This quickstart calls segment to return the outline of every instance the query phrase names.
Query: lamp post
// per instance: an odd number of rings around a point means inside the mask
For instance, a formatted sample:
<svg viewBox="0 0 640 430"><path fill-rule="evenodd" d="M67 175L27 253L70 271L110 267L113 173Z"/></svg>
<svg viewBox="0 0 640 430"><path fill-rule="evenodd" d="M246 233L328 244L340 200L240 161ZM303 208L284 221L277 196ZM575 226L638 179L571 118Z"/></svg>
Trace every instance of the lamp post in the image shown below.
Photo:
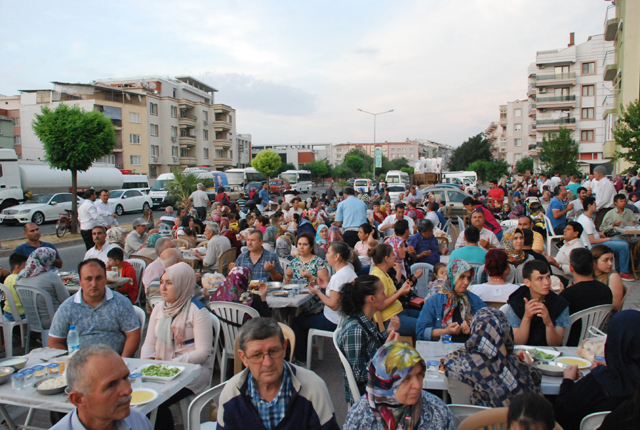
<svg viewBox="0 0 640 430"><path fill-rule="evenodd" d="M394 111L393 109L386 111L378 113L372 113L358 108L357 110L364 113L372 115L374 118L374 138L373 142L374 148L373 146L374 152L373 150L374 155L373 168L373 180L375 181L376 149L376 117L383 114L390 113Z"/></svg>

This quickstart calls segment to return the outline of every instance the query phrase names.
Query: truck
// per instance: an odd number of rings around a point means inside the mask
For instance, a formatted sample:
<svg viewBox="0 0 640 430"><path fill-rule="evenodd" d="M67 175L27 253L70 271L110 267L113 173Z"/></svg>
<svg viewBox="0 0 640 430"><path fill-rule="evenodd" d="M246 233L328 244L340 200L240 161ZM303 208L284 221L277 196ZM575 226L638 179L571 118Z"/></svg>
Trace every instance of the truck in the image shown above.
<svg viewBox="0 0 640 430"><path fill-rule="evenodd" d="M45 162L39 161L19 160L13 149L0 149L0 212L9 207L17 205L33 194L71 192L72 180L71 172L52 168ZM106 165L94 165L86 171L77 173L77 186L78 190L93 188L98 190L103 188L108 189L123 188L123 176L121 171L113 166Z"/></svg>

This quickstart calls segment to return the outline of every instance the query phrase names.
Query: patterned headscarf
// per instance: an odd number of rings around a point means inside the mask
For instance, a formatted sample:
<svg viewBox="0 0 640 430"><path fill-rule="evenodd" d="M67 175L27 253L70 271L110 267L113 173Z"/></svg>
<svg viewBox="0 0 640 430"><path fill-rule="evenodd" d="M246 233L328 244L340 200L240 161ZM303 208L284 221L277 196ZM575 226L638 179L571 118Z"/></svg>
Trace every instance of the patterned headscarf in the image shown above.
<svg viewBox="0 0 640 430"><path fill-rule="evenodd" d="M270 226L266 228L263 239L267 243L275 247L276 241L277 236L279 231L279 227L275 226Z"/></svg>
<svg viewBox="0 0 640 430"><path fill-rule="evenodd" d="M460 311L463 321L472 322L473 317L468 299L465 293L462 294L455 292L455 286L461 275L470 270L473 277L474 269L466 261L459 259L454 259L449 264L447 268L447 275L442 292L448 296L442 320L442 328L446 328L451 323L455 309L460 305Z"/></svg>
<svg viewBox="0 0 640 430"><path fill-rule="evenodd" d="M366 393L368 402L373 414L381 419L384 429L393 430L411 430L416 429L422 412L422 397L412 406L401 404L394 395L409 373L418 365L426 368L424 361L415 349L407 342L394 341L387 343L380 347L371 361L368 368L369 372Z"/></svg>
<svg viewBox="0 0 640 430"><path fill-rule="evenodd" d="M323 250L328 252L329 245L333 242L338 241L343 242L344 240L340 228L336 227L330 227L328 230L328 235L327 242L322 245Z"/></svg>
<svg viewBox="0 0 640 430"><path fill-rule="evenodd" d="M230 222L228 218L224 217L222 217L219 222L220 232L221 233L225 232L225 231L230 229Z"/></svg>
<svg viewBox="0 0 640 430"><path fill-rule="evenodd" d="M470 337L465 344L465 349L456 351L447 356L444 363L446 376L468 385L472 387L471 404L489 407L507 407L510 399L521 393L532 391L537 394L541 394L541 374L536 368L524 362L513 353L514 343L513 332L504 313L496 308L487 307L478 311L472 322Z"/></svg>
<svg viewBox="0 0 640 430"><path fill-rule="evenodd" d="M317 242L318 246L323 245L327 243L327 239L322 239L320 236L320 232L324 230L329 228L324 224L320 224L322 225L318 226L316 236L316 244Z"/></svg>
<svg viewBox="0 0 640 430"><path fill-rule="evenodd" d="M56 256L56 251L50 248L45 247L41 247L33 251L30 256L29 256L24 269L20 271L16 278L17 279L34 277L43 273L50 271Z"/></svg>
<svg viewBox="0 0 640 430"><path fill-rule="evenodd" d="M180 262L165 269L163 276L167 275L171 281L177 297L174 303L161 302L162 310L157 328L157 336L155 356L156 360L172 360L175 356L175 350L183 346L187 317L196 282L194 270L186 262Z"/></svg>
<svg viewBox="0 0 640 430"><path fill-rule="evenodd" d="M510 213L509 215L509 219L517 219L521 218L524 214L524 209L523 205L519 204L516 204L513 209Z"/></svg>
<svg viewBox="0 0 640 430"><path fill-rule="evenodd" d="M253 296L247 292L251 279L251 269L246 267L235 266L229 273L222 285L211 295L211 301L222 301L240 303L251 306ZM242 296L243 293L246 293L244 300Z"/></svg>
<svg viewBox="0 0 640 430"><path fill-rule="evenodd" d="M106 238L106 242L113 245L123 246L125 239L125 231L120 227L112 227L107 231Z"/></svg>
<svg viewBox="0 0 640 430"><path fill-rule="evenodd" d="M358 196L359 199L366 203L369 203L370 199L370 197L369 195L365 193L364 188L359 188L360 193Z"/></svg>
<svg viewBox="0 0 640 430"><path fill-rule="evenodd" d="M404 260L400 258L399 253L399 249L405 241L404 239L398 236L393 236L388 238L385 242L393 247L395 258L396 263L400 263L402 267L402 276L407 277L407 274L404 262Z"/></svg>
<svg viewBox="0 0 640 430"><path fill-rule="evenodd" d="M156 243L158 239L162 237L159 233L151 233L153 234L149 234L145 243L145 248L154 248Z"/></svg>
<svg viewBox="0 0 640 430"><path fill-rule="evenodd" d="M506 251L508 258L508 262L512 264L518 265L522 263L527 259L527 255L522 251L524 250L516 251L513 244L513 239L516 232L520 233L524 238L524 234L521 229L516 227L512 227L503 233L503 237L501 241L502 248Z"/></svg>
<svg viewBox="0 0 640 430"><path fill-rule="evenodd" d="M211 216L211 220L214 222L221 222L221 216L218 214L212 213Z"/></svg>
<svg viewBox="0 0 640 430"><path fill-rule="evenodd" d="M288 237L283 235L278 238L276 242L276 252L279 257L284 258L288 258L291 254L291 250L292 246L291 241Z"/></svg>

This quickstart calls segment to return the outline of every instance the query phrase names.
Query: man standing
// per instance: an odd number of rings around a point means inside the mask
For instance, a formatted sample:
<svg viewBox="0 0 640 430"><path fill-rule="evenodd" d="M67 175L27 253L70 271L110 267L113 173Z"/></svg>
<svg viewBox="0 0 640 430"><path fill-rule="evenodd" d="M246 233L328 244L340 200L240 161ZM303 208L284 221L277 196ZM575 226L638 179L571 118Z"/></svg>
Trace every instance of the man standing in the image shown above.
<svg viewBox="0 0 640 430"><path fill-rule="evenodd" d="M102 224L108 228L111 226L118 226L119 224L116 219L118 215L114 211L113 205L109 201L109 191L105 189L99 191L99 198L94 203Z"/></svg>
<svg viewBox="0 0 640 430"><path fill-rule="evenodd" d="M577 248L585 248L580 237L583 232L583 227L579 222L569 221L564 230L563 235L564 245L559 249L555 258L546 253L544 255L550 265L560 269L561 272L557 273L558 275L567 277L568 279L571 275L570 268L570 255L573 250Z"/></svg>
<svg viewBox="0 0 640 430"><path fill-rule="evenodd" d="M636 220L632 211L626 208L626 197L622 194L617 194L614 198L615 209L608 212L605 215L600 226L600 231L604 233L608 236L610 236L615 232L614 228L619 227L623 228L629 225L636 225Z"/></svg>
<svg viewBox="0 0 640 430"><path fill-rule="evenodd" d="M267 182L262 182L262 187L259 193L259 196L262 200L264 207L268 207L268 205L269 201L273 201L269 195L268 184Z"/></svg>
<svg viewBox="0 0 640 430"><path fill-rule="evenodd" d="M211 206L211 202L208 196L202 183L197 183L197 190L192 193L189 197L189 202L192 203L197 212L199 220L206 220L207 210L208 207Z"/></svg>
<svg viewBox="0 0 640 430"><path fill-rule="evenodd" d="M596 229L599 229L603 219L607 212L609 212L614 206L614 197L617 193L611 181L605 176L607 172L605 167L600 165L594 169L594 179L591 184L592 191L596 196L596 203L597 209L595 223Z"/></svg>
<svg viewBox="0 0 640 430"><path fill-rule="evenodd" d="M441 183L442 181L442 170L439 164L437 164L435 170L436 175L436 179L437 183Z"/></svg>
<svg viewBox="0 0 640 430"><path fill-rule="evenodd" d="M497 237L498 243L502 238L503 232L502 228L500 224L495 218L493 214L485 207L472 197L466 197L462 203L465 208L470 212L472 212L475 210L480 210L483 212L485 225L484 224L484 228L488 229ZM481 234L481 240L483 236L481 227L479 227Z"/></svg>
<svg viewBox="0 0 640 430"><path fill-rule="evenodd" d="M112 349L105 345L92 345L76 351L69 361L66 373L70 400L76 408L50 429L59 430L82 429L90 430L107 429L124 429L149 430L153 429L147 417L130 406L132 389L128 376L130 372L124 360Z"/></svg>
<svg viewBox="0 0 640 430"><path fill-rule="evenodd" d="M286 189L283 194L284 201L290 203L296 196L297 198L299 194L297 190L293 190L290 183L288 181L285 185L285 189ZM328 196L330 191L333 192L334 197L335 199L335 191L333 190L331 185L330 184L328 192Z"/></svg>
<svg viewBox="0 0 640 430"><path fill-rule="evenodd" d="M205 236L208 241L206 255L202 256L197 250L192 251L195 256L203 261L204 269L209 272L214 272L221 271L222 267L218 263L223 253L229 249L231 249L231 244L228 238L219 235L219 225L216 223L206 224L205 231Z"/></svg>
<svg viewBox="0 0 640 430"><path fill-rule="evenodd" d="M239 345L238 355L246 367L242 372L234 376L225 386L220 396L217 423L219 429L257 429L261 428L287 430L299 429L338 430L339 426L336 421L333 406L325 382L313 372L304 368L290 364L284 360L287 346L282 330L275 320L263 317L250 319L243 325L238 335Z"/></svg>
<svg viewBox="0 0 640 430"><path fill-rule="evenodd" d="M552 227L556 235L562 234L566 225L566 213L573 209L573 206L570 202L565 209L564 203L563 203L567 195L566 188L561 185L554 188L554 196L551 200L546 211L546 215L551 222Z"/></svg>
<svg viewBox="0 0 640 430"><path fill-rule="evenodd" d="M479 246L486 251L493 248L500 248L500 242L494 233L484 227L485 223L484 212L480 209L474 209L471 215L471 224L474 226L480 231ZM455 249L461 248L465 246L466 238L465 240L464 234L460 234L455 245Z"/></svg>
<svg viewBox="0 0 640 430"><path fill-rule="evenodd" d="M236 266L247 267L251 269L252 275L252 279L266 279L273 281L282 282L284 272L280 264L279 259L276 254L263 248L263 233L259 230L254 230L249 233L246 243L248 250L240 255L234 263L229 264L229 270Z"/></svg>
<svg viewBox="0 0 640 430"><path fill-rule="evenodd" d="M95 206L96 194L95 190L89 189L84 194L84 201L78 209L78 220L80 225L81 235L85 245L87 251L94 246L92 238L92 231L95 226L102 226L103 224Z"/></svg>
<svg viewBox="0 0 640 430"><path fill-rule="evenodd" d="M326 193L327 197L330 203L333 199L334 201L336 197L335 189L334 191L333 188L332 184L330 184Z"/></svg>
<svg viewBox="0 0 640 430"><path fill-rule="evenodd" d="M433 265L437 264L440 260L440 252L437 239L434 237L433 230L434 226L432 222L428 220L420 220L417 226L418 232L409 238L407 245L415 250L415 257L417 262L426 263Z"/></svg>
<svg viewBox="0 0 640 430"><path fill-rule="evenodd" d="M41 234L37 224L29 222L24 225L23 230L23 235L27 238L27 242L17 247L14 252L24 255L28 258L32 252L41 247L46 247L56 251L56 258L54 261L53 265L58 268L62 267L63 263L55 246L50 243L40 241Z"/></svg>
<svg viewBox="0 0 640 430"><path fill-rule="evenodd" d="M403 203L400 203L395 205L396 213L388 216L380 225L378 229L382 232L389 229L393 228L396 222L404 219L408 222L409 228L409 234L415 233L416 229L415 224L411 218L404 216L405 207ZM437 215L436 217L436 223L437 221Z"/></svg>
<svg viewBox="0 0 640 430"><path fill-rule="evenodd" d="M106 242L106 229L101 226L95 226L92 231L92 241L96 244L86 252L84 256L84 260L93 259L98 259L104 262L104 264L107 264L108 260L107 254L114 246Z"/></svg>
<svg viewBox="0 0 640 430"><path fill-rule="evenodd" d="M130 255L136 252L141 249L144 245L146 241L147 235L146 231L147 225L143 218L137 218L132 221L133 230L126 238L124 251L126 259L130 258Z"/></svg>
<svg viewBox="0 0 640 430"><path fill-rule="evenodd" d="M551 188L555 189L558 186L562 184L562 180L559 172L555 172L554 176L550 179L553 184L553 187Z"/></svg>
<svg viewBox="0 0 640 430"><path fill-rule="evenodd" d="M359 240L358 233L360 225L368 222L366 217L367 209L367 205L361 200L355 197L355 191L353 187L345 187L344 192L346 199L339 203L336 213L335 220L332 226L342 227L344 232L343 237L344 240L352 249Z"/></svg>
<svg viewBox="0 0 640 430"><path fill-rule="evenodd" d="M488 193L489 197L491 200L492 205L498 207L502 207L504 202L504 198L505 194L503 190L498 187L498 181L494 179L490 181L491 188Z"/></svg>

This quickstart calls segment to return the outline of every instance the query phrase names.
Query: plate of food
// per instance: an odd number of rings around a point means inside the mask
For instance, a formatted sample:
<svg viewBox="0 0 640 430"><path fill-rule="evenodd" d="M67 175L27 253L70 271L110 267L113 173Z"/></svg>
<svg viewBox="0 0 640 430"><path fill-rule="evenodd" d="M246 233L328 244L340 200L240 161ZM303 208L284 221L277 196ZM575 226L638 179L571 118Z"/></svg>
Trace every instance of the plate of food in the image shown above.
<svg viewBox="0 0 640 430"><path fill-rule="evenodd" d="M53 395L63 393L68 384L67 381L66 376L59 376L57 377L53 377L41 380L34 385L38 393L44 395Z"/></svg>
<svg viewBox="0 0 640 430"><path fill-rule="evenodd" d="M132 390L131 396L131 400L130 404L133 406L143 405L152 401L158 397L158 392L152 389L148 388L137 388Z"/></svg>
<svg viewBox="0 0 640 430"><path fill-rule="evenodd" d="M564 369L568 366L561 362L545 360L542 360L535 363L535 367L540 370L540 372L544 375L556 377L563 377L564 373Z"/></svg>
<svg viewBox="0 0 640 430"><path fill-rule="evenodd" d="M533 360L552 360L560 356L561 354L560 352L550 349L541 348L519 345L514 347L514 351L516 354L521 351L526 351Z"/></svg>
<svg viewBox="0 0 640 430"><path fill-rule="evenodd" d="M289 293L285 291L277 291L273 293L273 296L278 297L288 297Z"/></svg>
<svg viewBox="0 0 640 430"><path fill-rule="evenodd" d="M297 284L287 284L283 286L283 289L288 290L293 290L291 289L295 288L300 286Z"/></svg>
<svg viewBox="0 0 640 430"><path fill-rule="evenodd" d="M139 373L143 375L143 380L147 380L166 381L171 380L178 376L186 367L180 366L174 366L159 364L148 364L141 367L131 373Z"/></svg>
<svg viewBox="0 0 640 430"><path fill-rule="evenodd" d="M68 276L72 273L68 272L58 272L58 274L60 277L64 276Z"/></svg>
<svg viewBox="0 0 640 430"><path fill-rule="evenodd" d="M573 365L577 365L580 370L586 370L591 369L592 363L587 360L580 357L570 356L566 356L555 359L556 362L562 363L568 366Z"/></svg>

